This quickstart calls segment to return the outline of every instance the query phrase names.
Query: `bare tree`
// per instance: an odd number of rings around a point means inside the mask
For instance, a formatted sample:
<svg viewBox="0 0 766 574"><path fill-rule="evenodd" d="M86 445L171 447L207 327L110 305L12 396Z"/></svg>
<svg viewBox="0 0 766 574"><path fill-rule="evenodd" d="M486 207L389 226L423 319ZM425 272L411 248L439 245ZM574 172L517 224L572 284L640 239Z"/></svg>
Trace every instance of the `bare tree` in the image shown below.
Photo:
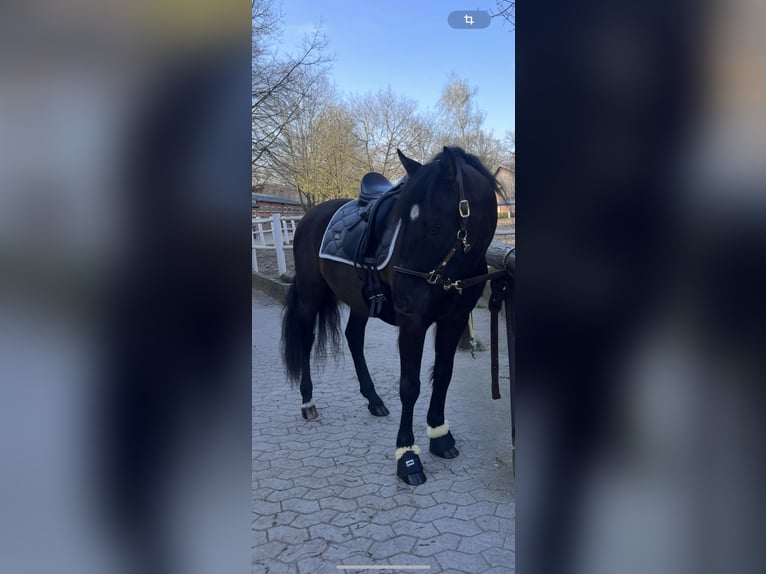
<svg viewBox="0 0 766 574"><path fill-rule="evenodd" d="M470 148L474 137L480 132L486 114L478 106L475 99L479 88L472 87L464 80L452 72L442 92L438 105L441 132L443 137L465 148Z"/></svg>
<svg viewBox="0 0 766 574"><path fill-rule="evenodd" d="M495 169L503 162L505 155L503 143L495 137L493 131L487 132L482 127L486 114L480 109L476 100L478 89L470 86L467 82L452 73L443 90L438 106L439 116L439 134L437 140L440 145L459 145L469 152L477 155L488 168Z"/></svg>
<svg viewBox="0 0 766 574"><path fill-rule="evenodd" d="M252 0L252 160L254 179L265 179L268 166L272 163L273 146L304 104L315 82L323 75L330 60L325 51L327 43L319 27L306 37L295 55L280 54L279 47L280 32L279 18L272 0Z"/></svg>
<svg viewBox="0 0 766 574"><path fill-rule="evenodd" d="M496 10L490 12L491 17L499 17L506 23L510 25L512 29L515 29L515 0L496 0Z"/></svg>
<svg viewBox="0 0 766 574"><path fill-rule="evenodd" d="M404 150L416 148L425 136L426 123L418 114L416 100L398 95L389 87L376 92L352 97L350 101L350 107L357 120L356 132L362 144L364 152L363 159L366 171L377 171L389 177L393 177L403 173L396 155L397 147Z"/></svg>
<svg viewBox="0 0 766 574"><path fill-rule="evenodd" d="M319 77L303 90L302 105L298 107L279 135L272 144L266 157L270 180L281 182L296 190L305 210L315 205L315 195L311 183L317 169L319 127L322 115L337 97L327 75Z"/></svg>

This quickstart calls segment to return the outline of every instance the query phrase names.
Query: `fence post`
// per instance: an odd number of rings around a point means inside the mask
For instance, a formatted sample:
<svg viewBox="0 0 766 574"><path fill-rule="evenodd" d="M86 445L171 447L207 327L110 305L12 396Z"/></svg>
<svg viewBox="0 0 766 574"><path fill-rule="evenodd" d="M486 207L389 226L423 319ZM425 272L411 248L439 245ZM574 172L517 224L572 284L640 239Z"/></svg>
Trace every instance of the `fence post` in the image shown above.
<svg viewBox="0 0 766 574"><path fill-rule="evenodd" d="M256 256L257 251L255 245L255 235L251 226L251 246L252 254L251 258L252 264L252 272L257 273L258 271L257 254Z"/></svg>
<svg viewBox="0 0 766 574"><path fill-rule="evenodd" d="M282 235L281 220L279 212L272 214L272 231L275 244L277 263L278 269L280 276L287 272Z"/></svg>
<svg viewBox="0 0 766 574"><path fill-rule="evenodd" d="M258 222L260 223L256 223L256 228L258 233L259 239L261 245L266 245L266 241L264 232L263 227L263 223Z"/></svg>

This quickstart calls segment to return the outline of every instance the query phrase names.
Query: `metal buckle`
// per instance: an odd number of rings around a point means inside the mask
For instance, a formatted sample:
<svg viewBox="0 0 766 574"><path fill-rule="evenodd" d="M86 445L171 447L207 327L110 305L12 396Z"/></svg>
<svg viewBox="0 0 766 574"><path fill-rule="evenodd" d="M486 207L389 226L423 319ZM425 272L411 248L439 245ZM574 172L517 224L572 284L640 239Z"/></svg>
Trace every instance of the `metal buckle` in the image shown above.
<svg viewBox="0 0 766 574"><path fill-rule="evenodd" d="M467 230L463 228L463 229L458 230L457 234L457 238L463 245L463 252L466 253L470 250L471 246L467 239Z"/></svg>
<svg viewBox="0 0 766 574"><path fill-rule="evenodd" d="M439 282L440 278L441 278L439 273L435 270L429 272L427 277L426 280L428 284L433 285L434 285Z"/></svg>
<svg viewBox="0 0 766 574"><path fill-rule="evenodd" d="M470 217L470 205L468 201L464 199L459 202L459 212L460 216L464 219Z"/></svg>
<svg viewBox="0 0 766 574"><path fill-rule="evenodd" d="M459 293L457 294L462 295L462 291L463 289L461 280L457 280L455 281L446 283L442 286L445 291L449 291L450 289L454 289Z"/></svg>

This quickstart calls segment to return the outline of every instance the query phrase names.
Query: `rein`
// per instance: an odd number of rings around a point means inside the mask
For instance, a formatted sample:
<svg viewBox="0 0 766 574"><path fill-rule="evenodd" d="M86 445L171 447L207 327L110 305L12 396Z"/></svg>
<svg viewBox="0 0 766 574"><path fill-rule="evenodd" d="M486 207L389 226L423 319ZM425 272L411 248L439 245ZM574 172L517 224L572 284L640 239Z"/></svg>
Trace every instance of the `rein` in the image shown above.
<svg viewBox="0 0 766 574"><path fill-rule="evenodd" d="M468 252L471 248L468 238L466 222L470 215L470 205L465 196L462 174L460 163L456 161L456 172L459 195L458 211L460 218L460 228L457 233L455 242L449 251L437 266L429 272L422 272L413 270L397 265L393 267L394 271L404 274L424 279L430 286L441 286L446 292L454 288L461 296L463 290L490 280L492 292L488 306L491 312L491 391L493 400L500 399L499 386L498 331L498 316L505 292L509 289L509 282L500 279L510 277L510 271L504 270L490 272L474 277L452 281L448 278L442 279L443 272L462 244L464 253Z"/></svg>

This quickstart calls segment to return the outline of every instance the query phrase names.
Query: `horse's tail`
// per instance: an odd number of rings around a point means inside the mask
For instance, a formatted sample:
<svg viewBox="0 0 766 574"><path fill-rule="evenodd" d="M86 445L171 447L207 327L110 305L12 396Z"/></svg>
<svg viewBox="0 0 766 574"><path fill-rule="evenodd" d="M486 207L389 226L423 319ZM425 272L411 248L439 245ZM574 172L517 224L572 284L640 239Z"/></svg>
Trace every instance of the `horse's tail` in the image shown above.
<svg viewBox="0 0 766 574"><path fill-rule="evenodd" d="M301 378L303 366L308 360L316 331L316 358L322 364L330 354L338 356L341 341L339 308L334 294L330 291L319 301L313 313L307 316L301 316L301 306L297 282L295 281L289 286L282 321L282 334L281 345L282 357L290 383L297 383Z"/></svg>

